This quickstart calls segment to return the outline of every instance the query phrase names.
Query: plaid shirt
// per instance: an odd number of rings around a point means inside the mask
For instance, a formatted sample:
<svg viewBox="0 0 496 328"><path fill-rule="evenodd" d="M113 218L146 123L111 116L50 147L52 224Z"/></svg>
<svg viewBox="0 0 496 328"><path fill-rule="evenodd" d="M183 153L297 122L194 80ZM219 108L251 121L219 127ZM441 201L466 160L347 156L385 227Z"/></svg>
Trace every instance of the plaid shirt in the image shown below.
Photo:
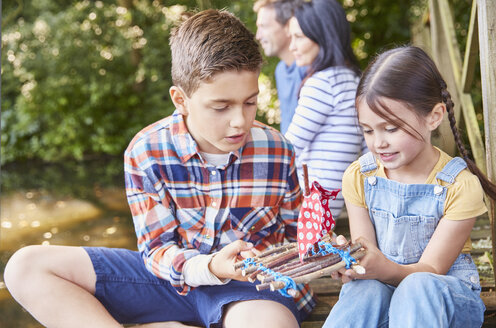
<svg viewBox="0 0 496 328"><path fill-rule="evenodd" d="M140 131L131 142L125 153L125 170L126 190L138 240L138 246L148 270L158 277L169 280L180 294L186 294L193 288L185 284L182 269L185 261L199 254L207 254L218 251L227 244L240 239L253 243L258 250L296 240L298 211L302 196L296 173L294 152L292 146L276 130L255 121L251 133L243 147L229 155L228 163L223 166L216 167L207 163L203 160L196 143L189 133L181 115L176 111L173 115L157 122ZM301 297L295 300L299 309L310 311L315 303L307 286L301 286Z"/></svg>

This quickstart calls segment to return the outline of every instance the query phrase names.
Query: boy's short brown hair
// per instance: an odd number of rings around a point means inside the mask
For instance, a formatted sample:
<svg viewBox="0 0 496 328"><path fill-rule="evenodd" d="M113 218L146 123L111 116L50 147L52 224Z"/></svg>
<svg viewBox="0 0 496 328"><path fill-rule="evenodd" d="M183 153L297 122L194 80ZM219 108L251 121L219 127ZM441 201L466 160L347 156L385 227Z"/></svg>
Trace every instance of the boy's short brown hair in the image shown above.
<svg viewBox="0 0 496 328"><path fill-rule="evenodd" d="M172 57L172 78L174 85L181 87L188 97L196 91L202 81L208 81L217 73L234 70L239 71L243 70L254 71L260 70L263 59L253 33L249 31L239 19L229 12L222 10L209 9L198 13L188 18L171 33L170 42Z"/></svg>

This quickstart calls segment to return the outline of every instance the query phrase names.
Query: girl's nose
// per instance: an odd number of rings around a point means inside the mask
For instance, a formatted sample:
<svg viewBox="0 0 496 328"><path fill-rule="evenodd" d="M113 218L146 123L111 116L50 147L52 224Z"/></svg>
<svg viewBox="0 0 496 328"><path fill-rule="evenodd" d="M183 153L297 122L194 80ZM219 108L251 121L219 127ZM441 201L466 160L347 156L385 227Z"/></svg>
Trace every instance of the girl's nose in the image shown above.
<svg viewBox="0 0 496 328"><path fill-rule="evenodd" d="M375 136L374 143L374 147L377 148L383 148L387 146L387 140L382 135L378 134Z"/></svg>

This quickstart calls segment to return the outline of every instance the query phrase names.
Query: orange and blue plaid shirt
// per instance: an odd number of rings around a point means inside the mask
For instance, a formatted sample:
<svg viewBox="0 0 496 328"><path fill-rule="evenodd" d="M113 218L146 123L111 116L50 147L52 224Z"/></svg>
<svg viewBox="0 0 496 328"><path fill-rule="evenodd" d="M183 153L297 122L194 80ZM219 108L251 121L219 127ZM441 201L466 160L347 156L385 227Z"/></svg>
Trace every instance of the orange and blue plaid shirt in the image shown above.
<svg viewBox="0 0 496 328"><path fill-rule="evenodd" d="M168 280L180 294L186 294L193 288L185 284L182 269L185 261L199 254L207 254L218 251L227 244L240 239L253 243L258 250L296 240L298 212L302 197L295 168L295 154L292 146L278 131L255 121L245 145L238 150L229 154L229 161L223 166L214 166L204 161L194 140L188 131L182 116L176 111L173 115L146 127L135 136L125 152L125 169L126 191L138 240L138 246L148 270L158 277ZM309 287L301 285L301 296L296 300L298 308L309 312L315 304Z"/></svg>

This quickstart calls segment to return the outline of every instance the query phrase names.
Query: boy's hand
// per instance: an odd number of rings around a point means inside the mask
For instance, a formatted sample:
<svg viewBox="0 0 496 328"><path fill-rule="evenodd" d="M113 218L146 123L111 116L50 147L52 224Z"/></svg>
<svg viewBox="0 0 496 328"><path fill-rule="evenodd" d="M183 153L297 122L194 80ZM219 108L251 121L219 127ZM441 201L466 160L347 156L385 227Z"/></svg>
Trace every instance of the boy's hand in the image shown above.
<svg viewBox="0 0 496 328"><path fill-rule="evenodd" d="M248 243L239 239L238 241L233 242L226 246L214 256L209 264L209 270L220 279L232 279L242 281L247 281L247 277L242 276L241 270L234 270L234 265L238 260L238 255L240 255L244 258L252 257L259 253L258 250L254 249L252 243Z"/></svg>

